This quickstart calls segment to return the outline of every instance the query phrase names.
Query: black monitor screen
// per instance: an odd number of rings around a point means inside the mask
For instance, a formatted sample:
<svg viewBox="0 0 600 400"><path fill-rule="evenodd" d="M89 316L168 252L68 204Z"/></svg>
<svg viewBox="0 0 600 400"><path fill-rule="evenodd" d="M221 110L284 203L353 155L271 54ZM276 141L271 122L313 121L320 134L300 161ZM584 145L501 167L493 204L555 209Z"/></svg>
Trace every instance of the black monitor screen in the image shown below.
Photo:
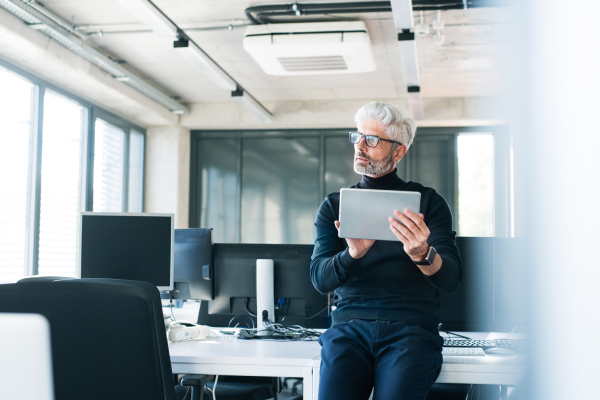
<svg viewBox="0 0 600 400"><path fill-rule="evenodd" d="M272 259L274 263L274 293L276 303L282 303L278 311L276 307L277 320L287 323L301 323L305 326L310 325L315 321L307 321L314 316L322 319L327 316L327 295L319 293L314 287L310 278L310 262L314 245L264 244L214 244L213 251L215 274L215 299L209 303L208 310L210 314L245 315L256 313L256 259Z"/></svg>
<svg viewBox="0 0 600 400"><path fill-rule="evenodd" d="M174 299L191 300L212 300L214 296L213 291L212 266L213 262L212 247L212 228L197 229L175 229L174 260L174 280L175 284L174 291L170 294Z"/></svg>
<svg viewBox="0 0 600 400"><path fill-rule="evenodd" d="M161 289L171 289L173 285L172 279L173 273L173 216L169 214L126 214L82 213L81 217L80 240L80 278L102 278L135 280L149 282Z"/></svg>
<svg viewBox="0 0 600 400"><path fill-rule="evenodd" d="M481 331L489 331L491 326L494 322L494 298L495 286L494 281L495 255L495 244L496 238L490 237L457 237L456 242L462 261L462 282L456 291L452 293L440 292L442 305L439 314L444 330Z"/></svg>

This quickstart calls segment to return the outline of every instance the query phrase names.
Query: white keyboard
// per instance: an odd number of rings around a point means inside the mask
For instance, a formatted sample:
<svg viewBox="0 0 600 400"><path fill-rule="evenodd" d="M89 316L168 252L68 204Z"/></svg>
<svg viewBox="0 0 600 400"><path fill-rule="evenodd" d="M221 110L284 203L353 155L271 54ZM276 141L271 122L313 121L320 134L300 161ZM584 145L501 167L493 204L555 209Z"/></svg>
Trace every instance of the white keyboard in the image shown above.
<svg viewBox="0 0 600 400"><path fill-rule="evenodd" d="M444 347L441 355L448 356L485 356L485 352L482 348L464 347L463 348L449 347Z"/></svg>

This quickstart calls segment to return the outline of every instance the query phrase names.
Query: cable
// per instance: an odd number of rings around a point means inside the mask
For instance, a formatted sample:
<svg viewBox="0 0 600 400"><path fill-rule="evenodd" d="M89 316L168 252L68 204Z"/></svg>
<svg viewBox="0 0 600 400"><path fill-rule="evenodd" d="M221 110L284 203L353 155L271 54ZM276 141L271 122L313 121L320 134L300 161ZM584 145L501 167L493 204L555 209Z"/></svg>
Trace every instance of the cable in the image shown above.
<svg viewBox="0 0 600 400"><path fill-rule="evenodd" d="M216 375L212 391L211 389L207 387L207 390L211 393L213 400L216 400L216 396L215 393L218 381L219 375Z"/></svg>
<svg viewBox="0 0 600 400"><path fill-rule="evenodd" d="M280 313L276 315L285 317L282 320L283 321L286 316L303 319L308 319L313 318L322 313L324 309L322 309L317 313L312 316L308 317L296 317L292 315L288 315L289 310L291 301L292 300L286 299L286 302L287 306L285 312L282 312L282 309L280 309ZM325 310L329 308L328 302L330 302L328 300L324 302L323 303L311 308L305 310L306 313L309 313L316 309L323 307L324 305L326 306Z"/></svg>
<svg viewBox="0 0 600 400"><path fill-rule="evenodd" d="M508 339L513 333L516 329L517 329L518 325L515 325L515 326L509 334L505 339Z"/></svg>
<svg viewBox="0 0 600 400"><path fill-rule="evenodd" d="M254 317L257 317L257 315L252 313L248 308L249 298L245 298L244 301L245 310L249 313L247 314L249 314Z"/></svg>
<svg viewBox="0 0 600 400"><path fill-rule="evenodd" d="M326 300L326 301L319 305L305 310L308 312L311 311L315 309L320 308L324 305L328 305L329 300Z"/></svg>
<svg viewBox="0 0 600 400"><path fill-rule="evenodd" d="M231 324L235 318L242 317L248 317L252 324L252 329L255 329L254 320L247 315L236 315L229 321L228 328L232 327L231 326ZM235 327L236 327L240 324L238 322Z"/></svg>
<svg viewBox="0 0 600 400"><path fill-rule="evenodd" d="M315 330L302 327L303 326L294 325L286 327L278 323L274 323L268 319L263 321L264 328L262 332L266 331L271 332L271 336L258 336L258 338L265 340L272 340L287 341L289 340L312 341L316 340L320 337L321 333Z"/></svg>
<svg viewBox="0 0 600 400"><path fill-rule="evenodd" d="M169 303L170 307L171 315L173 321L176 322L176 319L173 312L172 300L172 291L169 291Z"/></svg>
<svg viewBox="0 0 600 400"><path fill-rule="evenodd" d="M294 318L305 319L310 319L314 318L322 313L328 309L328 306L327 306L315 314L311 316L307 317L296 317Z"/></svg>
<svg viewBox="0 0 600 400"><path fill-rule="evenodd" d="M463 338L469 340L473 340L472 338L462 335L449 331L444 330L440 330L440 332L443 332L449 335L455 335L453 336Z"/></svg>

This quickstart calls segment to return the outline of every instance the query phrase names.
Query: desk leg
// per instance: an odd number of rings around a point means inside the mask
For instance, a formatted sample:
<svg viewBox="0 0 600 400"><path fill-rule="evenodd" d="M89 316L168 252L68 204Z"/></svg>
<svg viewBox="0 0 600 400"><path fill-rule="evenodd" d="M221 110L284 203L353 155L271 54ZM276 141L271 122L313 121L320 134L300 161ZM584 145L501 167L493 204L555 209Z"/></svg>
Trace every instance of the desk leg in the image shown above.
<svg viewBox="0 0 600 400"><path fill-rule="evenodd" d="M319 385L320 373L320 367L316 367L314 368L313 369L313 400L318 400Z"/></svg>
<svg viewBox="0 0 600 400"><path fill-rule="evenodd" d="M508 396L508 386L504 385L500 386L500 399L503 400L507 400Z"/></svg>
<svg viewBox="0 0 600 400"><path fill-rule="evenodd" d="M313 368L311 367L306 367L305 369L304 367L303 378L303 400L313 400Z"/></svg>

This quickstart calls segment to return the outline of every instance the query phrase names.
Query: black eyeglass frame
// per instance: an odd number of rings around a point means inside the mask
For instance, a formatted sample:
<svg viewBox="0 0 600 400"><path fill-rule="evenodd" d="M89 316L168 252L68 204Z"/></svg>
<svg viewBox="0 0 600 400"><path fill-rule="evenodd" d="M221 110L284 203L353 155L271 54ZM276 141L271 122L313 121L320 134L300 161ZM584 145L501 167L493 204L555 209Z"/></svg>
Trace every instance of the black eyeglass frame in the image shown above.
<svg viewBox="0 0 600 400"><path fill-rule="evenodd" d="M385 139L374 135L366 135L359 132L349 132L349 139L352 144L358 144L364 137L365 141L365 144L369 147L373 148L377 147L378 144L380 140L386 141L391 143L395 143L399 145L402 145L402 143L397 141ZM374 146L369 146L367 138L374 138L378 139ZM360 135L360 139L354 143L351 138L353 134L357 134Z"/></svg>

